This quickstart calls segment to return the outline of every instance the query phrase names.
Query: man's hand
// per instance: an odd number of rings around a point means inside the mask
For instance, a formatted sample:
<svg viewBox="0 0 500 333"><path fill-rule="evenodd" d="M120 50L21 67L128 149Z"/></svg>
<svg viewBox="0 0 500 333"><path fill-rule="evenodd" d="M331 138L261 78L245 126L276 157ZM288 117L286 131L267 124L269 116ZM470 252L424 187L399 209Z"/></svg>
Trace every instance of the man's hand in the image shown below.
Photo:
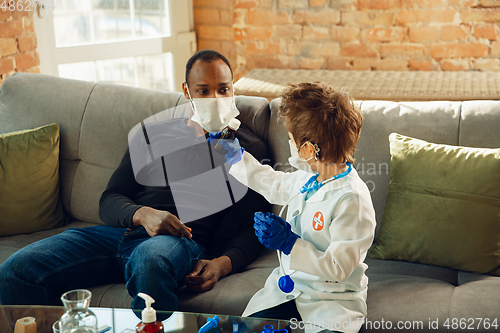
<svg viewBox="0 0 500 333"><path fill-rule="evenodd" d="M132 219L134 226L143 226L149 235L152 237L159 235L172 235L179 238L183 236L187 238L192 238L191 228L187 227L174 215L166 211L157 210L147 206L143 206L136 211Z"/></svg>
<svg viewBox="0 0 500 333"><path fill-rule="evenodd" d="M190 290L201 293L212 289L216 284L219 279L229 274L232 270L232 266L230 258L226 256L222 256L211 260L206 260L202 259L198 261L191 273L185 277L184 281L186 285Z"/></svg>

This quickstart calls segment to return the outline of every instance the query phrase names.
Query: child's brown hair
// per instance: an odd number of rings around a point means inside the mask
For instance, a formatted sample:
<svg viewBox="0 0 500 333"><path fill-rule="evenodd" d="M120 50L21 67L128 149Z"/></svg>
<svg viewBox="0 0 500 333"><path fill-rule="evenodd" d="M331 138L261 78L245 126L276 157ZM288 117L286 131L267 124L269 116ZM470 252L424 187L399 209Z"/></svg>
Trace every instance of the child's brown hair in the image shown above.
<svg viewBox="0 0 500 333"><path fill-rule="evenodd" d="M337 90L321 82L305 83L287 85L281 95L281 103L279 109L279 116L285 120L285 125L299 147L305 142L309 141L313 144L317 144L320 149L318 160L329 163L337 163L354 162L353 155L357 145L364 117L348 93Z"/></svg>

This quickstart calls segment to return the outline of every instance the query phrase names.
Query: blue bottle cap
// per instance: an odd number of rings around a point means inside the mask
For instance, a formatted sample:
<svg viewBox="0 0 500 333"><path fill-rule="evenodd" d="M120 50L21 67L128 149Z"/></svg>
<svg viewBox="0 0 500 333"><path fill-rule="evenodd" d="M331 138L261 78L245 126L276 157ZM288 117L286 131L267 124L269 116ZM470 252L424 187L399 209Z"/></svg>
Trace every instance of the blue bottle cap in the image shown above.
<svg viewBox="0 0 500 333"><path fill-rule="evenodd" d="M274 328L272 325L267 325L263 327L263 331L260 332L262 333L272 333L272 332Z"/></svg>
<svg viewBox="0 0 500 333"><path fill-rule="evenodd" d="M285 292L286 293L290 293L294 288L294 283L290 276L289 275L285 275L281 277L280 277L278 281L278 285L281 291Z"/></svg>

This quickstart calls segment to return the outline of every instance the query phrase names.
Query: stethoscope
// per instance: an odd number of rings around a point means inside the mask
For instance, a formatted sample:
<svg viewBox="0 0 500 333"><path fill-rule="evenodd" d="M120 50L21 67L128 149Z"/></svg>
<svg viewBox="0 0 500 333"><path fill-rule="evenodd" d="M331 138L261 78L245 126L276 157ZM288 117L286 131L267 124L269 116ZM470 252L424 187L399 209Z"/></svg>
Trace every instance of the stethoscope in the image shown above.
<svg viewBox="0 0 500 333"><path fill-rule="evenodd" d="M302 187L298 193L293 196L285 203L280 211L279 216L281 217L284 210L294 198L301 194L304 194L308 192L313 191L319 190L322 186L327 184L335 180L342 178L346 176L351 172L352 168L352 163L346 162L348 169L341 173L319 183L316 181L319 175L317 174L311 177ZM290 293L294 288L294 283L290 276L295 272L294 270L290 275L286 274L285 270L282 263L281 256L281 251L277 250L278 258L281 269L284 275L280 277L278 281L278 285L280 290L286 293ZM294 217L295 219L298 215Z"/></svg>

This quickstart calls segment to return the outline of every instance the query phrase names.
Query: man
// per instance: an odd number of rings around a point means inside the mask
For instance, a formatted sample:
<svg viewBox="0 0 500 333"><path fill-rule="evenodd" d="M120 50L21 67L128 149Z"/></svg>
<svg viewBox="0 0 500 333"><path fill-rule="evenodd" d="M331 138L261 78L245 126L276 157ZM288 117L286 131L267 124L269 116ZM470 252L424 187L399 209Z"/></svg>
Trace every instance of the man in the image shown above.
<svg viewBox="0 0 500 333"><path fill-rule="evenodd" d="M212 289L219 279L233 272L239 271L255 259L261 253L261 247L253 232L253 213L257 210L269 210L269 206L254 192L249 190L242 200L221 211L192 221L186 225L179 220L171 186L143 186L135 178L128 148L121 163L112 176L100 201L100 217L107 226L69 229L63 233L32 244L15 253L0 268L0 304L60 304L59 298L62 293L68 290L112 283L125 283L129 294L134 298L131 305L133 309L144 309L144 301L136 295L140 292L148 294L156 300L155 305L156 310L175 310L177 306L176 290L184 283L193 291L202 292ZM186 64L186 82L182 85L186 98L217 98L233 96L232 70L226 58L216 51L204 50L195 54ZM175 127L176 135L190 137L193 141L192 146L171 156L165 156L165 160L173 159L188 169L199 163L199 150L208 147L206 131L188 118ZM252 133L242 126L237 135L243 147L262 160L268 157L266 146ZM198 202L192 202L194 208Z"/></svg>

